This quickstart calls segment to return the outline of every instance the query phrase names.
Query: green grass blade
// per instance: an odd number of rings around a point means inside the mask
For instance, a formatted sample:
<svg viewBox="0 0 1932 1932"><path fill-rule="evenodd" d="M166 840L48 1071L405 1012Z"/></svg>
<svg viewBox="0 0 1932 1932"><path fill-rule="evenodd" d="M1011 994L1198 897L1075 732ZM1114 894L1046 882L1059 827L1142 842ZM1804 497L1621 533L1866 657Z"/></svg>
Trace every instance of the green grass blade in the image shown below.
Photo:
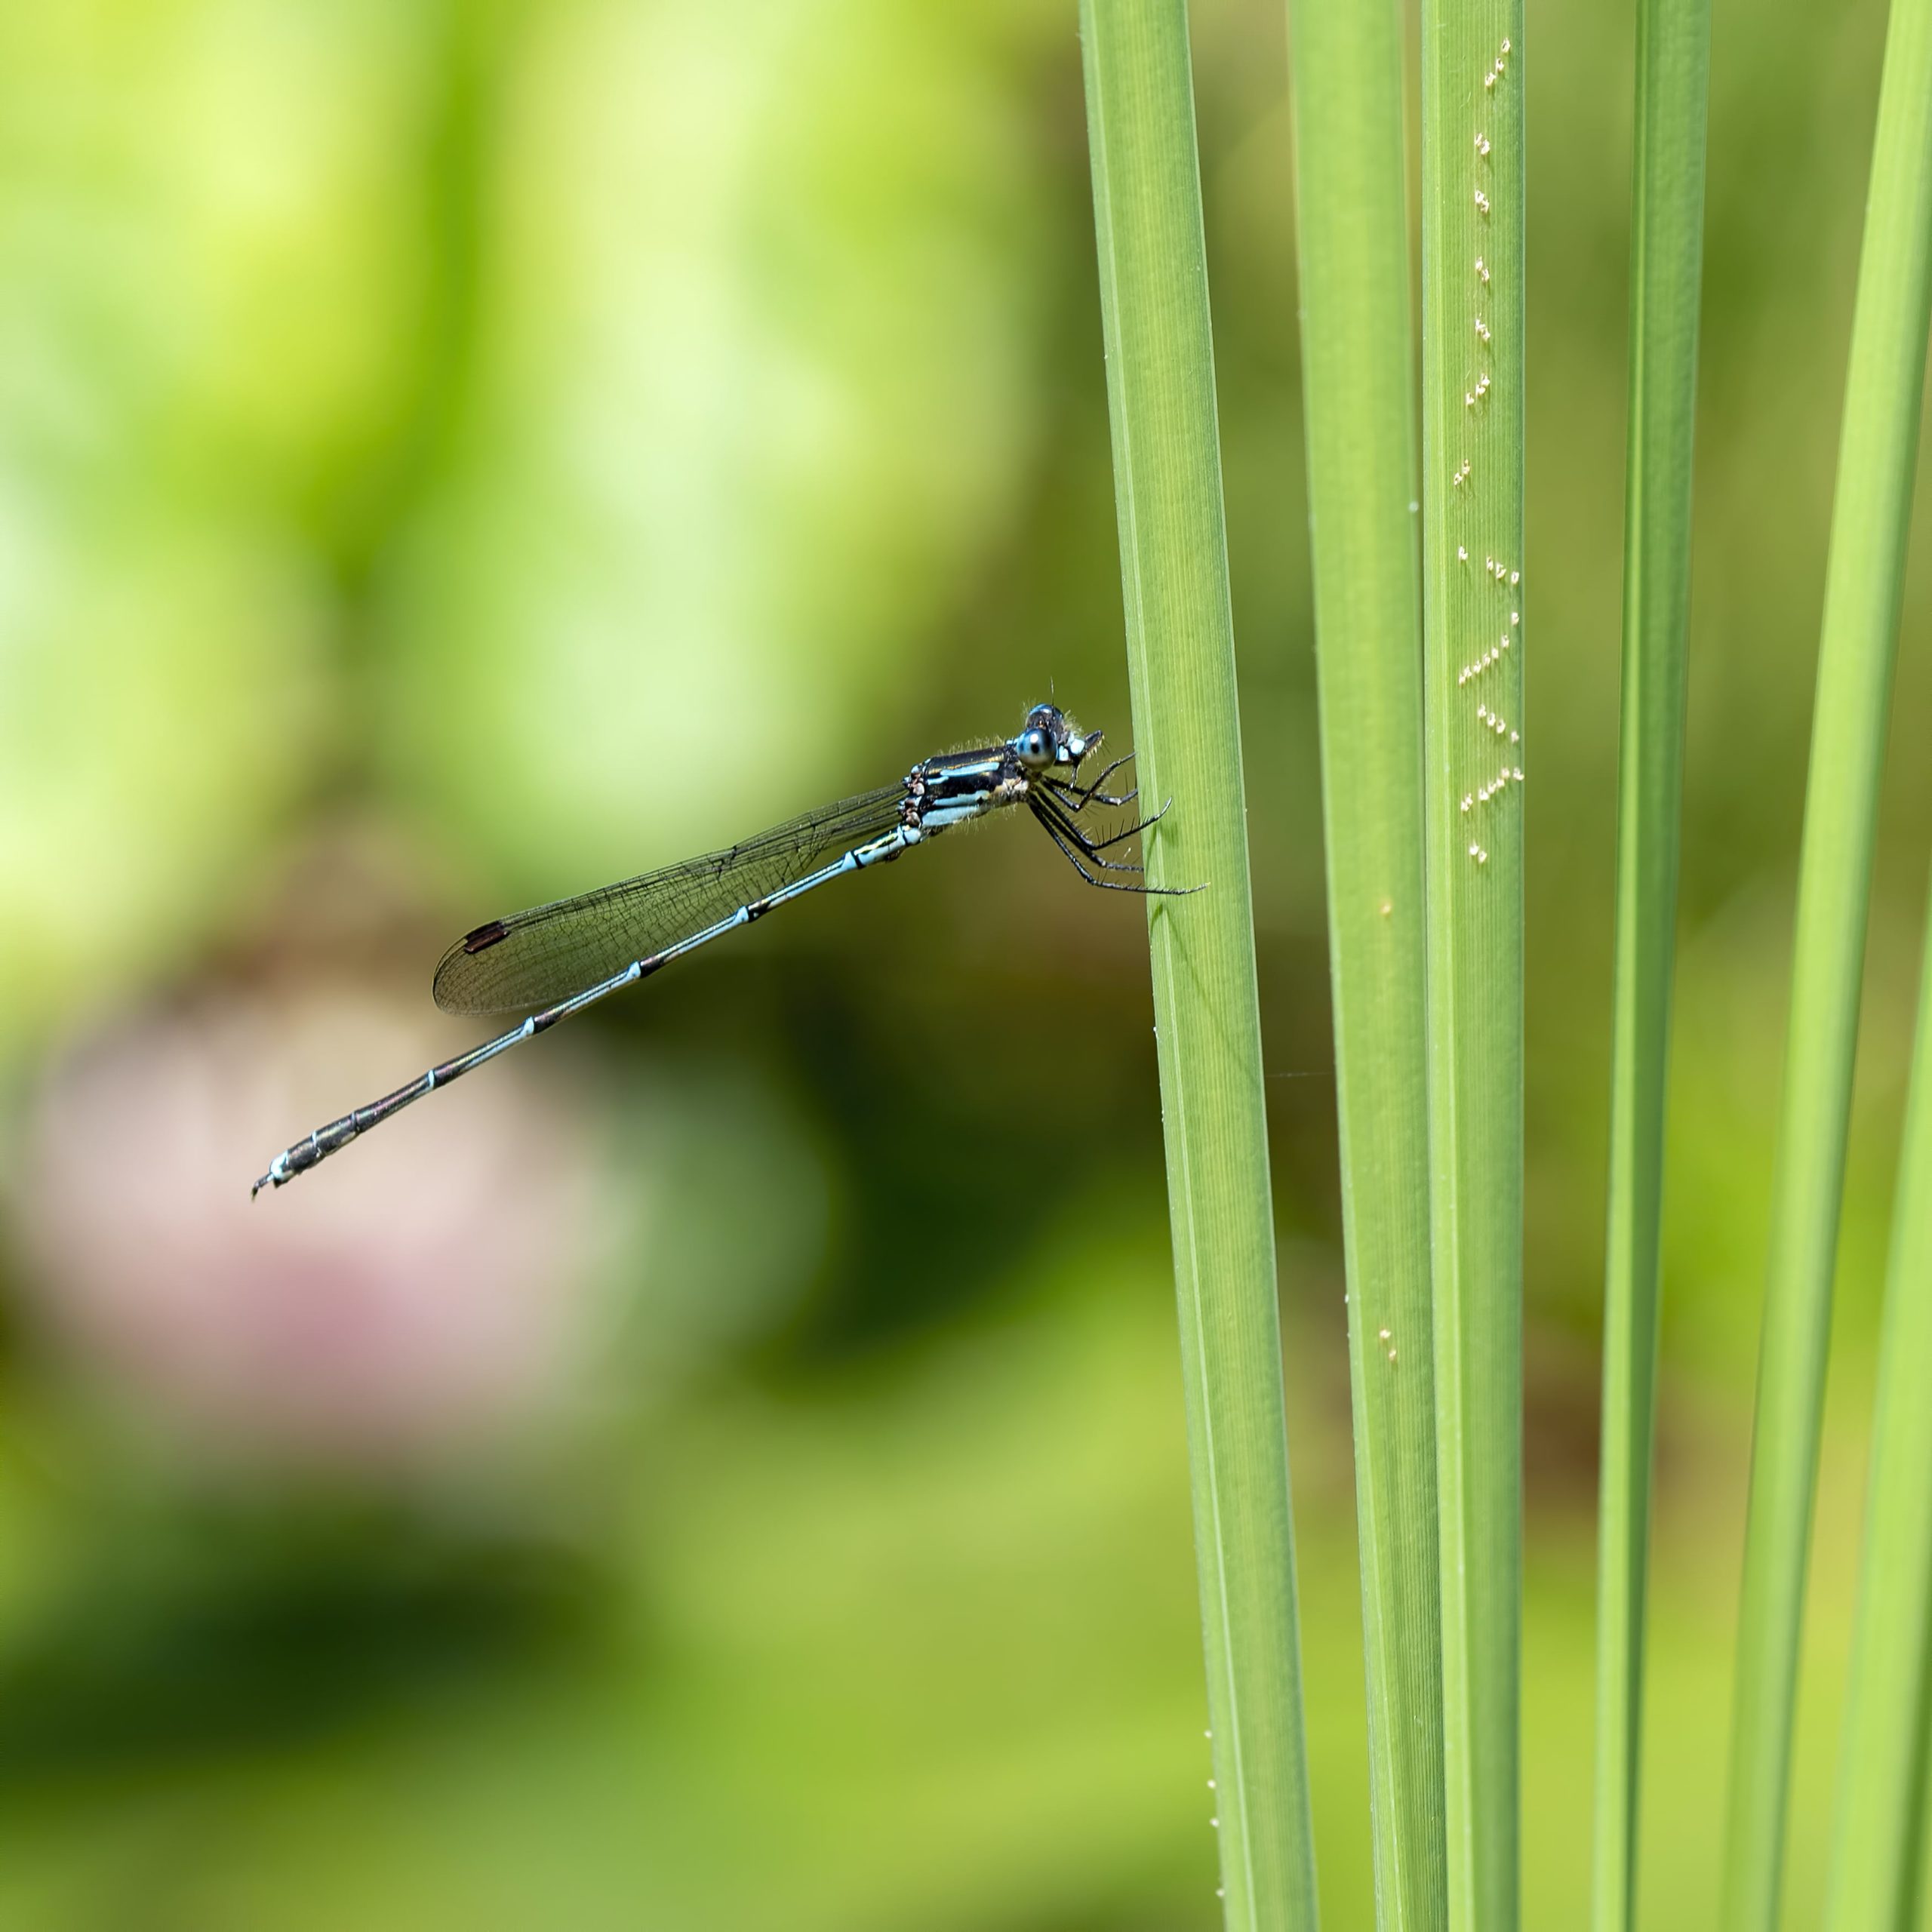
<svg viewBox="0 0 1932 1932"><path fill-rule="evenodd" d="M1518 1916L1518 1715L1520 1644L1522 1146L1522 773L1531 764L1523 722L1522 579L1525 177L1523 39L1521 0L1425 0L1423 9L1423 367L1426 851L1434 1320L1441 1555L1446 1848L1451 1924L1459 1932L1513 1932Z"/></svg>
<svg viewBox="0 0 1932 1932"><path fill-rule="evenodd" d="M1291 19L1304 397L1316 617L1328 905L1360 1542L1377 1916L1383 1932L1429 1932L1446 1924L1429 1236L1422 792L1422 703L1414 383L1401 14L1393 0L1298 0Z"/></svg>
<svg viewBox="0 0 1932 1932"><path fill-rule="evenodd" d="M1666 1087L1678 864L1690 549L1691 488L1710 31L1709 0L1643 0L1638 11L1618 872L1603 1377L1593 1924L1596 1932L1628 1932L1634 1918L1644 1606L1654 1435Z"/></svg>
<svg viewBox="0 0 1932 1932"><path fill-rule="evenodd" d="M1932 924L1927 928L1915 1054L1901 1155L1881 1349L1866 1531L1838 1789L1826 1932L1903 1932L1913 1888L1914 1843L1924 1801L1921 1763L1932 1635L1932 1508L1927 1507L1926 1484L1932 1465Z"/></svg>
<svg viewBox="0 0 1932 1932"><path fill-rule="evenodd" d="M1186 14L1183 0L1082 0L1081 14L1133 709L1143 797L1174 808L1146 843L1149 879L1155 884L1208 886L1192 897L1147 902L1226 1924L1268 1932L1315 1924L1315 1893L1303 1720L1264 1094L1214 385Z"/></svg>
<svg viewBox="0 0 1932 1932"><path fill-rule="evenodd" d="M1755 1416L1736 1687L1722 1923L1728 1932L1775 1932L1802 1601L1819 1444L1832 1273L1844 1168L1875 824L1895 649L1932 285L1932 0L1895 0L1888 31L1856 302L1832 530L1798 886L1792 991Z"/></svg>

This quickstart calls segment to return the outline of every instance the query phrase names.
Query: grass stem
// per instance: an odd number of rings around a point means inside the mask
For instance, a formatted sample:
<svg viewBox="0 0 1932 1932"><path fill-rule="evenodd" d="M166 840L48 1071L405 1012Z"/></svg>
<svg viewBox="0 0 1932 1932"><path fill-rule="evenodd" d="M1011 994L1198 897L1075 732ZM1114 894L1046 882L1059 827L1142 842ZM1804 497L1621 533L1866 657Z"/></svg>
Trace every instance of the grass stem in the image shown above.
<svg viewBox="0 0 1932 1932"><path fill-rule="evenodd" d="M1416 522L1417 465L1401 12L1391 0L1297 0L1291 21L1303 382L1315 602L1332 995L1337 1064L1378 1924L1384 1932L1433 1932L1446 1924L1442 1812L1441 1705L1430 1289L1420 583Z"/></svg>
<svg viewBox="0 0 1932 1932"><path fill-rule="evenodd" d="M1915 1054L1899 1170L1892 1244L1881 1346L1866 1530L1838 1782L1826 1932L1893 1932L1908 1924L1924 1792L1922 1755L1932 1648L1932 1509L1927 1509L1926 1481L1932 1472L1932 922L1927 924Z"/></svg>
<svg viewBox="0 0 1932 1932"><path fill-rule="evenodd" d="M1436 1445L1439 1503L1447 1921L1456 1932L1514 1932L1518 1912L1518 1690L1520 1669L1523 1011L1523 792L1530 759L1524 715L1524 63L1521 0L1424 0L1422 12L1423 545L1427 928Z"/></svg>
<svg viewBox="0 0 1932 1932"><path fill-rule="evenodd" d="M1208 888L1186 897L1149 900L1150 948L1226 1924L1244 1932L1284 1932L1316 1923L1315 1887L1303 1727L1274 1242L1244 792L1192 73L1185 0L1082 0L1081 17L1132 701L1142 795L1174 808L1146 840L1149 883Z"/></svg>
<svg viewBox="0 0 1932 1932"><path fill-rule="evenodd" d="M1618 863L1602 1404L1593 1924L1596 1932L1629 1932L1634 1919L1645 1594L1654 1421L1666 1098L1682 790L1694 441L1710 31L1709 0L1641 0L1638 23Z"/></svg>
<svg viewBox="0 0 1932 1932"><path fill-rule="evenodd" d="M1829 552L1798 894L1792 989L1757 1395L1734 1703L1722 1923L1726 1932L1776 1932L1803 1595L1812 1513L1878 797L1891 685L1932 293L1932 0L1894 0L1886 47L1854 313Z"/></svg>

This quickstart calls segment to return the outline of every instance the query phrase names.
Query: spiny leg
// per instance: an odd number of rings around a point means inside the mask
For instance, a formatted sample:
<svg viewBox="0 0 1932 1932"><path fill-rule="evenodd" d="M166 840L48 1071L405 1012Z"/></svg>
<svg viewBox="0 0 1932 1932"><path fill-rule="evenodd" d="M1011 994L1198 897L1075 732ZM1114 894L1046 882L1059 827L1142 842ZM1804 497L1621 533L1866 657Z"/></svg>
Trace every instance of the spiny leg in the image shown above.
<svg viewBox="0 0 1932 1932"><path fill-rule="evenodd" d="M1144 869L1140 864L1112 860L1100 857L1090 841L1087 840L1057 808L1043 800L1036 806L1036 817L1066 847L1075 850L1099 869L1138 874Z"/></svg>
<svg viewBox="0 0 1932 1932"><path fill-rule="evenodd" d="M1070 813L1079 814L1091 803L1110 808L1123 808L1131 805L1138 798L1138 787L1118 795L1095 791L1082 791L1065 784L1063 781L1048 780L1044 783L1055 797Z"/></svg>
<svg viewBox="0 0 1932 1932"><path fill-rule="evenodd" d="M1053 800L1041 800L1041 808L1053 814L1060 828L1089 856L1097 858L1099 854L1139 835L1159 821L1170 808L1171 800L1151 816L1105 838L1096 841L1088 837L1083 830L1075 826L1063 807Z"/></svg>
<svg viewBox="0 0 1932 1932"><path fill-rule="evenodd" d="M1184 896L1203 888L1198 887L1173 888L1100 880L1088 870L1079 853L1065 840L1058 828L1040 808L1037 801L1029 799L1038 820L1085 883L1102 889L1116 890L1145 896ZM1105 865L1109 862L1096 860L1097 863ZM1136 868L1115 868L1123 869L1139 869Z"/></svg>
<svg viewBox="0 0 1932 1932"><path fill-rule="evenodd" d="M1092 849L1096 851L1104 850L1143 833L1161 821L1171 808L1172 801L1170 798L1158 810L1107 838L1093 842Z"/></svg>
<svg viewBox="0 0 1932 1932"><path fill-rule="evenodd" d="M1040 821L1050 837L1083 880L1090 885L1101 888L1137 893L1145 894L1155 890L1146 887L1100 879L1088 869L1074 848L1066 843L1057 830L1041 816Z"/></svg>
<svg viewBox="0 0 1932 1932"><path fill-rule="evenodd" d="M1048 781L1058 792L1079 801L1070 808L1077 813L1092 801L1110 806L1121 806L1131 802L1137 795L1137 787L1118 798L1103 792L1099 789L1113 773L1134 759L1135 754L1131 751L1112 761L1085 787L1069 781L1051 780Z"/></svg>

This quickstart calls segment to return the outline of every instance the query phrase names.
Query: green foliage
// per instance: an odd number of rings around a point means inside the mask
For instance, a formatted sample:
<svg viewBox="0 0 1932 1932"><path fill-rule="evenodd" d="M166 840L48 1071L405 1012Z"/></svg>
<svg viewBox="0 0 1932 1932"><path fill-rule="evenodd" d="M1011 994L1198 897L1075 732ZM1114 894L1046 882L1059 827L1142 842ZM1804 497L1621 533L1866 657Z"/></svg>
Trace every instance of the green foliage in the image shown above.
<svg viewBox="0 0 1932 1932"><path fill-rule="evenodd" d="M1304 0L1293 18L1297 228L1301 272L1303 372L1317 632L1325 846L1378 1919L1385 1932L1441 1926L1447 1913L1442 1823L1441 1700L1429 1269L1420 586L1414 512L1417 477L1401 17L1395 5Z"/></svg>
<svg viewBox="0 0 1932 1932"><path fill-rule="evenodd" d="M1598 1625L1598 1670L1593 1921L1597 1932L1627 1932L1634 1921L1644 1619L1655 1404L1666 1076L1676 921L1690 587L1692 458L1700 288L1710 17L1708 0L1644 0L1638 13L1635 161L1632 202L1629 438L1626 490L1621 764L1604 1355Z"/></svg>
<svg viewBox="0 0 1932 1932"><path fill-rule="evenodd" d="M1827 580L1799 879L1791 1008L1757 1401L1735 1691L1723 1924L1729 1932L1774 1932L1777 1918L1801 1612L1817 1472L1833 1268L1838 1238L1878 799L1898 624L1932 291L1932 0L1895 0L1886 51L1850 357Z"/></svg>
<svg viewBox="0 0 1932 1932"><path fill-rule="evenodd" d="M1187 17L1183 0L1083 0L1083 47L1138 779L1145 800L1176 808L1147 841L1148 878L1158 887L1204 887L1189 897L1149 900L1150 947L1226 1916L1229 1927L1282 1932L1315 1923L1314 1866L1303 1734L1269 1162L1241 750Z"/></svg>

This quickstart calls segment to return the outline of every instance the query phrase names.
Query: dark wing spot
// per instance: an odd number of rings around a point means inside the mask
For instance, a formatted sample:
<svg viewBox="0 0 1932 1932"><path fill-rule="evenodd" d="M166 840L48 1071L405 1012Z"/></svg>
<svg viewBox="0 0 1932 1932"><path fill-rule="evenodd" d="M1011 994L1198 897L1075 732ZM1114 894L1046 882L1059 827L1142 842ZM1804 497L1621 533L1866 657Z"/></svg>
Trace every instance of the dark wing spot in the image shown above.
<svg viewBox="0 0 1932 1932"><path fill-rule="evenodd" d="M494 920L466 934L461 943L465 954L474 955L502 940L507 936L506 926L501 920Z"/></svg>

